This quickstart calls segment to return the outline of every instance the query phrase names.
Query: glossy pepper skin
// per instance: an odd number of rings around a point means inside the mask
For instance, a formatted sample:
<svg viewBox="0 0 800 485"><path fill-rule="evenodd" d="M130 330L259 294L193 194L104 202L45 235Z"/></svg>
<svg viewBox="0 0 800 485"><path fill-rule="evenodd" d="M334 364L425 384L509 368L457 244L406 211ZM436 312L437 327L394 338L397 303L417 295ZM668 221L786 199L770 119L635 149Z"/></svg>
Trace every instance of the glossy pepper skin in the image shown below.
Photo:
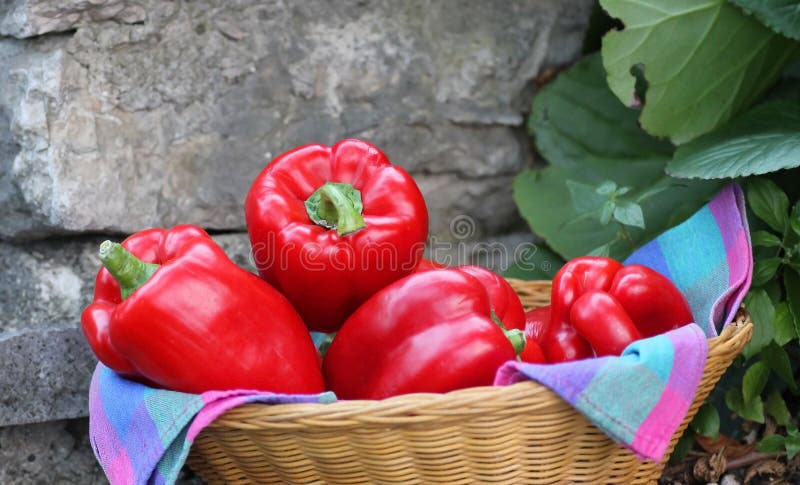
<svg viewBox="0 0 800 485"><path fill-rule="evenodd" d="M121 286L107 268L101 269L97 275L94 301L83 312L81 322L86 338L100 360L118 373L168 389L197 394L209 390L248 389L287 393L317 393L325 390L313 343L299 316L283 296L258 277L235 265L203 230L195 226L183 225L168 230L152 229L135 234L124 241L121 246L150 265L151 273L136 290L127 284ZM107 265L103 250L113 247L110 242L101 246L101 257Z"/></svg>
<svg viewBox="0 0 800 485"><path fill-rule="evenodd" d="M638 339L659 334L692 322L693 318L688 304L678 289L668 278L649 268L639 265L623 266L610 258L592 257L575 258L561 268L554 278L551 297L551 317L542 334L544 348L548 361L556 362L588 357L592 355L619 355L626 346Z"/></svg>
<svg viewBox="0 0 800 485"><path fill-rule="evenodd" d="M515 349L499 325L493 321L489 297L482 283L467 273L452 268L413 274L386 287L363 304L345 323L335 337L324 359L323 372L328 386L341 399L380 399L401 394L419 392L446 392L462 388L492 384L496 370L505 362L516 358Z"/></svg>
<svg viewBox="0 0 800 485"><path fill-rule="evenodd" d="M551 318L542 335L543 350L549 362L559 362L575 360L591 357L595 354L590 345L576 330L570 321L570 311L573 303L585 292L591 290L605 291L610 287L615 274L623 266L618 262L609 258L595 257L580 257L567 262L556 274L552 282L551 299Z"/></svg>
<svg viewBox="0 0 800 485"><path fill-rule="evenodd" d="M282 154L269 164L254 181L245 202L245 215L256 265L262 277L286 295L299 312L310 330L326 333L336 331L350 314L377 291L412 272L421 258L428 230L427 211L423 197L411 176L399 167L392 165L380 150L365 141L346 139L333 146L305 145Z"/></svg>
<svg viewBox="0 0 800 485"><path fill-rule="evenodd" d="M620 304L636 325L643 337L649 337L663 333L694 321L692 313L688 303L680 291L667 277L656 271L641 265L627 265L617 272L610 288L609 292Z"/></svg>
<svg viewBox="0 0 800 485"><path fill-rule="evenodd" d="M536 308L525 313L525 324L524 333L526 341L525 347L523 351L520 355L520 359L524 362L535 363L546 363L547 359L542 348L542 336L545 328L549 323L551 317L550 306Z"/></svg>
<svg viewBox="0 0 800 485"><path fill-rule="evenodd" d="M534 338L526 333L526 316L520 299L513 287L502 277L487 268L471 265L465 265L452 268L471 275L481 281L489 296L492 310L504 329L522 331L525 338L525 347L519 355L521 361L531 363L542 363L546 360L539 344ZM423 258L415 272L421 272L446 268L446 266Z"/></svg>

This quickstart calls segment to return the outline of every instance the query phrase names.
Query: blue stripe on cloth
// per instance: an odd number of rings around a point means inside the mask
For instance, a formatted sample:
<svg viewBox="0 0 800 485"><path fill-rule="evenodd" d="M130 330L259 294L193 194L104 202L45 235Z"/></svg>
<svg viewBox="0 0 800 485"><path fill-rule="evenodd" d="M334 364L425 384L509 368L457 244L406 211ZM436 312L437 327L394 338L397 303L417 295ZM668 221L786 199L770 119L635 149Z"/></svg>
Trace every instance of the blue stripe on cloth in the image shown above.
<svg viewBox="0 0 800 485"><path fill-rule="evenodd" d="M713 296L718 295L722 295L729 287L728 281L729 277L729 267L727 261L727 257L723 261L719 261L715 267L707 268L707 273L702 277L696 281L694 285L684 290L684 294L691 308L694 317L697 324L701 326L707 335L716 335L716 330L711 331L715 324L713 310L716 300Z"/></svg>
<svg viewBox="0 0 800 485"><path fill-rule="evenodd" d="M106 368L101 376L101 396L103 409L114 428L128 455L133 470L137 471L146 469L156 463L164 450L161 440L153 440L159 437L159 432L144 402L148 396L159 391L122 378L112 371Z"/></svg>
<svg viewBox="0 0 800 485"><path fill-rule="evenodd" d="M727 255L722 238L718 229L717 222L708 206L705 206L688 220L659 236L658 241L669 268L672 281L685 293L722 261L727 262Z"/></svg>
<svg viewBox="0 0 800 485"><path fill-rule="evenodd" d="M169 446L181 431L186 419L184 416L194 416L204 405L204 401L200 395L169 391L163 391L156 394L147 396L145 401L148 411L158 430L158 434L165 448ZM180 425L176 429L176 424Z"/></svg>
<svg viewBox="0 0 800 485"><path fill-rule="evenodd" d="M637 264L646 266L671 279L672 277L662 250L657 239L651 241L632 254L624 263L626 265Z"/></svg>
<svg viewBox="0 0 800 485"><path fill-rule="evenodd" d="M638 429L658 403L666 386L666 382L663 378L664 374L668 375L671 370L658 365L652 369L645 364L636 365L640 357L638 352L616 359L609 359L597 373L595 377L584 390L575 403L576 407L586 414L594 422L618 439L631 444ZM648 344L648 351L654 347ZM648 360L649 364L657 364Z"/></svg>

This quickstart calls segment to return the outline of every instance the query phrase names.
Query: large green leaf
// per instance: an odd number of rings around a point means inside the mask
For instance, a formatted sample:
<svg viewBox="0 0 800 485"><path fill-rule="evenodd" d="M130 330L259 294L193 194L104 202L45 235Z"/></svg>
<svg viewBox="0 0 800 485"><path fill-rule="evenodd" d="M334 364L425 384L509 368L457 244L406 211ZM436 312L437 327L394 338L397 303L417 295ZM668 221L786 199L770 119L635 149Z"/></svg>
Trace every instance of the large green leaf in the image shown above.
<svg viewBox="0 0 800 485"><path fill-rule="evenodd" d="M599 53L585 57L540 91L534 99L531 115L528 122L528 127L535 140L538 151L553 165L577 165L589 160L604 159L623 160L660 159L671 156L673 148L670 143L651 137L638 126L637 119L638 113L624 106L613 94L608 87Z"/></svg>
<svg viewBox="0 0 800 485"><path fill-rule="evenodd" d="M745 300L746 306L751 315L753 321L754 327L753 335L751 339L745 346L743 350L745 357L749 358L758 353L763 349L768 346L775 336L776 332L775 325L775 308L766 292L761 289L749 291Z"/></svg>
<svg viewBox="0 0 800 485"><path fill-rule="evenodd" d="M667 166L667 172L676 177L695 178L731 178L773 172L778 170L800 166L800 99L777 101L763 104L736 118L719 130L712 132L678 148L673 159Z"/></svg>
<svg viewBox="0 0 800 485"><path fill-rule="evenodd" d="M763 23L779 33L796 40L800 40L800 4L795 0L729 0L743 9L748 13L752 14Z"/></svg>
<svg viewBox="0 0 800 485"><path fill-rule="evenodd" d="M552 249L567 259L588 254L609 243L607 254L615 259L624 259L637 247L690 215L712 196L719 186L712 183L698 183L694 181L677 181L664 175L665 161L616 162L606 161L600 166L588 163L578 170L555 166L542 169L524 171L517 176L514 183L514 197L520 212L535 233L544 238ZM637 187L629 194L632 199L656 185L662 185L665 189L641 202L645 229L633 226L627 227L627 238L618 238L620 227L617 223L603 224L597 217L586 217L586 207L577 208L568 188L569 180L585 184L597 185L611 179L619 186Z"/></svg>
<svg viewBox="0 0 800 485"><path fill-rule="evenodd" d="M690 215L721 186L716 182L677 180L664 175L664 167L673 149L670 143L654 139L637 126L636 113L621 104L607 86L598 54L586 58L562 74L536 96L529 124L539 152L551 163L546 169L525 171L518 175L514 184L514 197L520 211L534 232L544 238L553 250L566 258L590 254L606 254L623 259L639 245Z"/></svg>
<svg viewBox="0 0 800 485"><path fill-rule="evenodd" d="M800 52L800 44L777 34L724 0L601 0L601 4L612 16L620 19L626 25L623 30L610 32L603 39L602 56L611 89L626 106L643 106L640 121L644 129L653 135L669 137L674 143L681 144L712 130L752 104L777 80L782 68ZM645 99L637 98L637 82L646 89Z"/></svg>

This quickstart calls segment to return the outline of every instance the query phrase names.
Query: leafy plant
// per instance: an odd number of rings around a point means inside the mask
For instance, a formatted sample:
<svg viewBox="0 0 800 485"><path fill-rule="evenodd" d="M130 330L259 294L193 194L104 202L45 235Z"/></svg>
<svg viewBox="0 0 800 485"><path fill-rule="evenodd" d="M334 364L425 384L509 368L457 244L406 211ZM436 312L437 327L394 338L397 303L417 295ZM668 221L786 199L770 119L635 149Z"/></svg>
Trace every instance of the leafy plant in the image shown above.
<svg viewBox="0 0 800 485"><path fill-rule="evenodd" d="M539 154L549 163L545 168L522 171L514 182L514 198L523 217L559 256L565 259L587 254L604 254L621 260L639 245L688 217L724 185L736 180L745 186L754 260L752 286L744 302L755 323L754 336L700 409L672 456L677 461L691 448L695 436L739 435L742 420L759 423L773 422L780 431L762 438L757 449L769 453L784 453L790 458L800 453L798 368L800 351L800 200L800 139L800 63L791 65L800 55L800 10L795 1L779 0L599 0L610 16L595 15L584 47L601 46L602 53L588 54L535 95L528 126Z"/></svg>
<svg viewBox="0 0 800 485"><path fill-rule="evenodd" d="M752 104L777 80L782 70L800 51L797 43L771 30L725 0L601 0L601 4L610 14L623 22L625 29L608 33L603 39L602 54L610 88L626 106L642 107L640 122L644 129L653 135L669 137L673 142L681 144L712 130ZM648 85L644 99L636 95L636 81Z"/></svg>

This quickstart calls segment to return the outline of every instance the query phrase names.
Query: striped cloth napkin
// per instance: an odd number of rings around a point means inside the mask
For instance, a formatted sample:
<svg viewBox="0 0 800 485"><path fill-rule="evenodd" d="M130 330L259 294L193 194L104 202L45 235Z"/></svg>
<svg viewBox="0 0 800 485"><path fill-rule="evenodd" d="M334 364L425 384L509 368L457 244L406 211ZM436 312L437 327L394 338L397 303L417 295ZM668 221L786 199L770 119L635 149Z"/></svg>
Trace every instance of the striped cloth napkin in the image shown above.
<svg viewBox="0 0 800 485"><path fill-rule="evenodd" d="M98 364L91 381L89 402L90 424L90 439L95 455L112 485L153 484L157 485L174 483L188 455L192 443L202 429L227 410L246 403L257 402L270 404L287 403L327 403L335 400L333 393L328 392L317 395L283 395L242 390L230 391L212 391L201 394L191 394L155 389L123 378L102 364Z"/></svg>
<svg viewBox="0 0 800 485"><path fill-rule="evenodd" d="M547 386L585 415L599 428L643 458L658 461L663 458L672 436L685 417L703 373L707 352L707 337L717 336L721 327L731 321L750 285L753 264L742 190L733 183L724 189L708 204L683 223L669 230L638 250L625 263L649 266L667 276L678 286L687 298L696 322L659 336L634 342L618 357L607 357L550 365L540 365L509 362L498 371L494 384L505 385L531 379Z"/></svg>

